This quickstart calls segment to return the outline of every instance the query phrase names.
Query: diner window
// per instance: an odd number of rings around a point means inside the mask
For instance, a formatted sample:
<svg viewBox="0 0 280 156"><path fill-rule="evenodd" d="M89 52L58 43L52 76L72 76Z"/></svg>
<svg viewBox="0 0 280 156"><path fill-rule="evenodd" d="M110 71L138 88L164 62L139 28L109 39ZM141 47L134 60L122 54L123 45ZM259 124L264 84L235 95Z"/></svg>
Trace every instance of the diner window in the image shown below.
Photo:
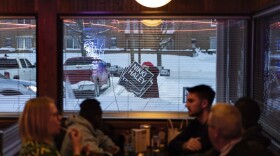
<svg viewBox="0 0 280 156"><path fill-rule="evenodd" d="M88 18L69 18L65 17L63 20L64 43L63 48L63 72L62 76L63 82L63 108L65 112L71 112L79 110L79 105L85 98L95 98L100 101L105 115L132 118L150 118L154 117L167 118L161 114L175 113L175 114L188 112L183 101L185 97L184 90L185 87L190 87L201 84L205 84L211 86L217 93L215 101L231 102L245 94L245 78L244 69L246 64L247 36L247 19L215 19L215 27L212 26L214 20L210 19L168 18L159 18L149 19L137 17L133 18L104 18L100 17ZM79 51L74 52L68 49L68 37L71 34L77 38L81 39L79 43ZM207 51L214 48L215 50ZM140 112L140 116L136 114Z"/></svg>
<svg viewBox="0 0 280 156"><path fill-rule="evenodd" d="M36 97L36 68L34 65L36 61L36 53L31 49L32 45L36 45L36 21L34 17L22 18L8 18L0 17L0 106L0 113L7 113L9 114L21 112L23 109L26 101L31 98ZM30 23L25 23L25 25L19 25L18 22L21 21L30 21Z"/></svg>
<svg viewBox="0 0 280 156"><path fill-rule="evenodd" d="M259 103L262 109L261 122L264 131L272 140L273 145L280 146L280 136L279 132L280 128L279 126L280 122L279 118L280 112L280 99L279 95L280 91L280 61L279 46L280 24L280 11L278 8L278 11L271 13L267 16L260 17L256 18L257 24L256 28L258 28L256 32L258 32L256 35L262 39L255 43L256 45L256 58L254 63L256 66L255 70L254 83L255 87L253 96ZM260 24L263 27L259 27Z"/></svg>

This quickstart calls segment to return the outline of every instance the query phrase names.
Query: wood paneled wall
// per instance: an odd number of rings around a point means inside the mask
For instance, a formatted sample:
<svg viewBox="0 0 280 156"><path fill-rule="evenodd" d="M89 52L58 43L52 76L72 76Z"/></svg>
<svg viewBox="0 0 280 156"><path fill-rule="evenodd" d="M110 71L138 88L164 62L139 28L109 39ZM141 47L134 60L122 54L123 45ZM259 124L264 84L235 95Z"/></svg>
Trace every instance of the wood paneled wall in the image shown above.
<svg viewBox="0 0 280 156"><path fill-rule="evenodd" d="M37 37L38 41L37 48L37 60L38 58L37 65L37 74L39 77L37 80L38 90L38 94L44 96L49 96L55 99L59 98L58 97L58 86L57 84L59 76L58 71L58 63L57 54L59 51L57 47L58 43L57 22L57 11L56 4L57 0L40 0L40 3L38 3L38 26L37 24L38 32Z"/></svg>
<svg viewBox="0 0 280 156"><path fill-rule="evenodd" d="M60 60L58 53L60 53L59 49L60 45L59 25L58 20L61 15L115 15L113 16L122 15L199 15L207 16L216 15L249 15L257 10L269 7L273 4L279 3L278 0L173 0L165 6L154 9L144 7L140 5L134 0L0 0L0 16L29 15L33 15L37 17L38 24L37 27L37 54L38 91L38 95L46 95L58 100L60 92L59 92L61 84L59 77L60 71L59 72Z"/></svg>
<svg viewBox="0 0 280 156"><path fill-rule="evenodd" d="M60 13L94 13L92 12L99 13L130 13L134 14L153 13L182 14L202 14L206 15L213 14L237 14L235 13L243 14L243 13L247 14L251 12L253 8L251 8L251 0L241 1L243 0L225 0L227 1L221 0L173 0L165 6L158 8L153 9L145 7L140 5L134 0L74 0L60 0L58 4L58 9Z"/></svg>
<svg viewBox="0 0 280 156"><path fill-rule="evenodd" d="M252 13L254 13L260 11L264 9L266 9L270 7L273 7L280 4L280 1L278 0L254 0L252 4L253 8Z"/></svg>
<svg viewBox="0 0 280 156"><path fill-rule="evenodd" d="M35 6L36 0L0 0L0 15L4 15L19 14L30 14L35 13Z"/></svg>

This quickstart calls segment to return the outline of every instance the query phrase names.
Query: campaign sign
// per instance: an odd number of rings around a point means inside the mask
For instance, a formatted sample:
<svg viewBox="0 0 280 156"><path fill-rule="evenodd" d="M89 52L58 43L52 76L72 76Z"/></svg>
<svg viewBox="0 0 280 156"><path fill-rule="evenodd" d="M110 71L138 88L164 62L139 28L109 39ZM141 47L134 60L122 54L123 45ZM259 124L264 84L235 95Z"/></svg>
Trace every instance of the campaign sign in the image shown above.
<svg viewBox="0 0 280 156"><path fill-rule="evenodd" d="M188 93L187 88L189 87L183 87L183 101L181 102L186 103L187 101L187 97Z"/></svg>
<svg viewBox="0 0 280 156"><path fill-rule="evenodd" d="M170 76L170 69L160 69L160 76Z"/></svg>
<svg viewBox="0 0 280 156"><path fill-rule="evenodd" d="M145 85L141 91L138 91L137 87L136 89L132 89L131 92L132 92L138 97L142 97L142 96L148 89L149 88L151 87L153 83L152 80L150 80L147 85Z"/></svg>
<svg viewBox="0 0 280 156"><path fill-rule="evenodd" d="M135 62L129 66L130 67L125 68L120 76L120 78L118 84L122 86L128 91L134 93L137 97L141 97L153 83L152 81L152 77L154 76L151 72L144 68L142 68L142 66L136 62Z"/></svg>
<svg viewBox="0 0 280 156"><path fill-rule="evenodd" d="M126 78L128 82L139 90L142 91L146 85L147 85L154 75L149 71L147 69L143 68L142 67L139 63L135 62L134 62L124 71L123 76L124 77Z"/></svg>
<svg viewBox="0 0 280 156"><path fill-rule="evenodd" d="M135 93L134 94L135 96L140 97L151 87L153 83L152 80L148 81L148 84L143 87L142 90L138 90L138 88L137 88L130 83L129 82L125 77L120 77L118 84L122 86L129 92Z"/></svg>

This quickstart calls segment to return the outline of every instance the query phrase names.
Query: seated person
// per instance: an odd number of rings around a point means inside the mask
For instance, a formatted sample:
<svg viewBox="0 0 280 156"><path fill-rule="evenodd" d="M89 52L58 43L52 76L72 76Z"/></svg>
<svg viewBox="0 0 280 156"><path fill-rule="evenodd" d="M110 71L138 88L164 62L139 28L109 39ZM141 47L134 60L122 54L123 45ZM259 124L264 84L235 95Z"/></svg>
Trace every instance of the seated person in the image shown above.
<svg viewBox="0 0 280 156"><path fill-rule="evenodd" d="M188 88L187 89L188 93L187 98L186 108L187 107L189 111L189 116L196 118L188 124L188 126L169 143L168 148L169 155L172 156L188 155L198 153L202 153L212 148L212 146L208 136L208 130L207 125L208 115L210 111L211 106L215 96L215 93L211 87L206 85L200 85Z"/></svg>
<svg viewBox="0 0 280 156"><path fill-rule="evenodd" d="M39 97L28 100L26 103L23 111L20 117L19 122L19 131L21 138L22 143L19 155L22 156L39 156L37 155L44 156L60 156L59 152L54 144L54 136L60 132L61 126L60 122L62 118L57 109L54 100L48 97ZM80 143L81 139L81 136L78 130L74 129L68 129L67 134L68 137L71 137L71 144L74 145L69 147L73 152L74 155L80 155L82 147Z"/></svg>
<svg viewBox="0 0 280 156"><path fill-rule="evenodd" d="M109 156L113 155L117 153L119 149L109 137L105 135L104 134L99 128L100 124L100 122L102 119L102 110L99 102L95 99L85 99L80 105L80 110L79 115L74 115L70 117L66 120L65 125L69 128L75 128L79 130L82 136L82 143L87 155L109 155ZM72 147L69 136L65 136L61 149L61 154L62 156L66 156L73 155Z"/></svg>
<svg viewBox="0 0 280 156"><path fill-rule="evenodd" d="M245 142L247 141L242 140L242 124L241 115L238 109L235 107L229 104L223 103L218 103L212 107L208 120L208 131L210 139L215 149L216 150L212 150L212 155L209 151L206 155L221 156L260 156L262 155L258 153L251 149L249 145Z"/></svg>
<svg viewBox="0 0 280 156"><path fill-rule="evenodd" d="M272 153L267 149L271 142L270 139L266 138L262 133L262 126L258 123L261 113L258 103L254 100L248 97L242 97L235 102L235 107L240 111L242 118L242 124L244 131L243 138L250 146L263 155L272 155Z"/></svg>

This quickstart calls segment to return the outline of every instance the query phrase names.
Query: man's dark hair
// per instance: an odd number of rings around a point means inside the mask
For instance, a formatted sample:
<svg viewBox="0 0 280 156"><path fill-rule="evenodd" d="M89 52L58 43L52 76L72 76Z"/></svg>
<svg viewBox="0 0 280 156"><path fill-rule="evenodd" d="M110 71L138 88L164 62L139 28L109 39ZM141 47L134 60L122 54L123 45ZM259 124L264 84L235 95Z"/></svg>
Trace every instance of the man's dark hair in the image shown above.
<svg viewBox="0 0 280 156"><path fill-rule="evenodd" d="M241 97L235 102L235 106L237 107L241 114L242 118L242 124L245 129L247 129L253 126L257 125L260 117L261 112L258 103L256 101L248 97Z"/></svg>
<svg viewBox="0 0 280 156"><path fill-rule="evenodd" d="M100 105L100 102L98 100L94 99L85 99L80 105L80 110L79 115L87 119L91 119L94 115L101 115L102 113L102 109Z"/></svg>
<svg viewBox="0 0 280 156"><path fill-rule="evenodd" d="M210 86L206 85L199 85L192 87L188 87L187 89L188 93L193 93L197 94L200 99L204 99L208 100L209 104L209 109L212 105L213 101L215 97L215 92Z"/></svg>

